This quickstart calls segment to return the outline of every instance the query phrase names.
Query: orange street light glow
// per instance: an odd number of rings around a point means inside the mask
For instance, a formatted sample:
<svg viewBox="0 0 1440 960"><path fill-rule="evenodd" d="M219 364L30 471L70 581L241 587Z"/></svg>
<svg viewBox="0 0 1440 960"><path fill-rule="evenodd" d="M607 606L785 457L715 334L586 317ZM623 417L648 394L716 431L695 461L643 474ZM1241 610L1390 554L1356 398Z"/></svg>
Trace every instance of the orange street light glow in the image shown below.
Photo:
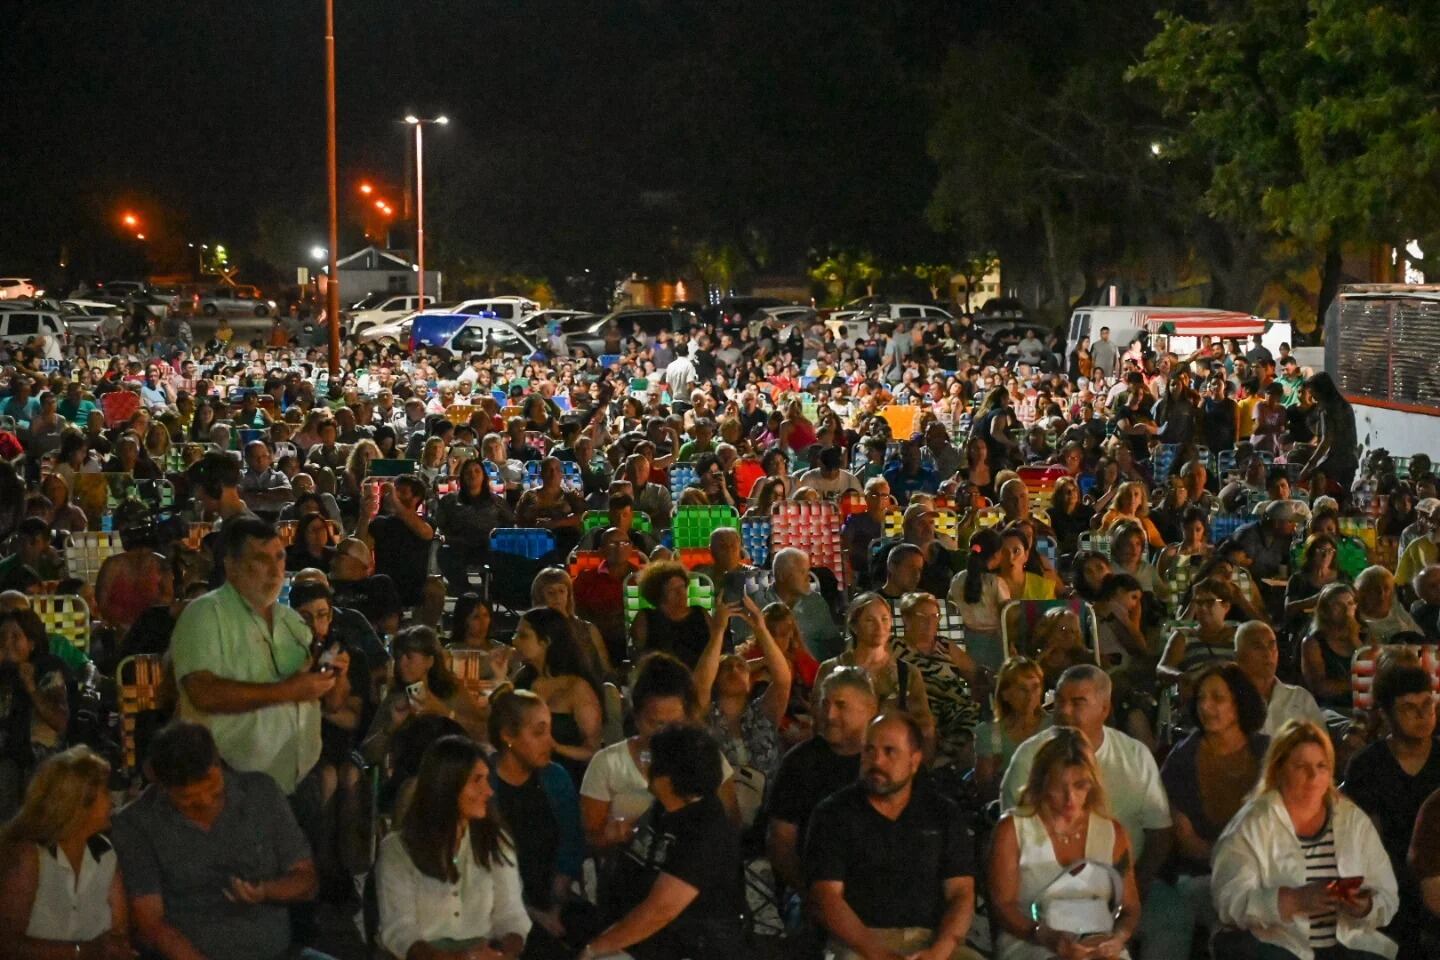
<svg viewBox="0 0 1440 960"><path fill-rule="evenodd" d="M126 226L135 227L138 223L138 218L132 213L125 213L122 219Z"/></svg>
<svg viewBox="0 0 1440 960"><path fill-rule="evenodd" d="M146 239L145 235L142 233L137 233L135 238L142 241Z"/></svg>
<svg viewBox="0 0 1440 960"><path fill-rule="evenodd" d="M367 183L362 183L359 188L361 194L369 196L373 191L373 187Z"/></svg>
<svg viewBox="0 0 1440 960"><path fill-rule="evenodd" d="M374 205L376 209L385 210L386 205L383 200L376 200Z"/></svg>

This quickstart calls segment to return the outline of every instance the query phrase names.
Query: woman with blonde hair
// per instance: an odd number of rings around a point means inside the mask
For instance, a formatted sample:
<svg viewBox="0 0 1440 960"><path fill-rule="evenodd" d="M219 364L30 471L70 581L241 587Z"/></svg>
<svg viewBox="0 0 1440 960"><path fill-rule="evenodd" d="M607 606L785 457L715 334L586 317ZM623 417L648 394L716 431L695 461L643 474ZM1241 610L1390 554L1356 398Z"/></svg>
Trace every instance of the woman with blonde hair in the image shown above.
<svg viewBox="0 0 1440 960"><path fill-rule="evenodd" d="M1301 643L1301 665L1304 684L1322 707L1347 710L1353 705L1350 678L1352 658L1363 644L1363 630L1356 616L1357 598L1355 589L1347 584L1337 582L1324 587L1318 596L1309 632Z"/></svg>
<svg viewBox="0 0 1440 960"><path fill-rule="evenodd" d="M1147 493L1144 482L1132 480L1123 483L1119 486L1110 509L1104 515L1101 522L1101 531L1108 533L1118 523L1128 520L1139 524L1150 547L1160 549L1166 546L1164 538L1149 517L1146 501Z"/></svg>
<svg viewBox="0 0 1440 960"><path fill-rule="evenodd" d="M1019 745L1049 725L1050 719L1043 709L1045 683L1042 669L1036 661L1025 657L1011 657L1004 662L995 678L992 699L993 720L982 722L975 727L975 781L982 797L987 800L997 795L1001 778Z"/></svg>
<svg viewBox="0 0 1440 960"><path fill-rule="evenodd" d="M990 898L992 922L1000 927L996 956L1000 960L1049 960L1054 957L1128 957L1125 947L1139 922L1140 898L1135 881L1130 842L1123 826L1111 817L1098 765L1084 733L1072 727L1057 727L1038 750L1017 807L1003 816L996 829L990 857Z"/></svg>
<svg viewBox="0 0 1440 960"><path fill-rule="evenodd" d="M351 499L357 503L363 492L363 484L368 472L369 464L381 456L379 446L371 439L362 439L352 447L346 460L341 480L341 495Z"/></svg>
<svg viewBox="0 0 1440 960"><path fill-rule="evenodd" d="M103 833L110 825L109 764L86 746L77 746L44 761L28 787L21 811L0 829L0 939L7 957L35 960L70 956L100 960L135 956L129 945L128 905L115 851Z"/></svg>
<svg viewBox="0 0 1440 960"><path fill-rule="evenodd" d="M1219 922L1238 931L1217 939L1216 955L1335 960L1395 956L1397 946L1380 932L1398 910L1398 888L1391 864L1374 824L1362 809L1335 790L1335 754L1327 733L1312 722L1292 720L1283 725L1268 747L1260 790L1230 821L1214 848L1212 886Z"/></svg>

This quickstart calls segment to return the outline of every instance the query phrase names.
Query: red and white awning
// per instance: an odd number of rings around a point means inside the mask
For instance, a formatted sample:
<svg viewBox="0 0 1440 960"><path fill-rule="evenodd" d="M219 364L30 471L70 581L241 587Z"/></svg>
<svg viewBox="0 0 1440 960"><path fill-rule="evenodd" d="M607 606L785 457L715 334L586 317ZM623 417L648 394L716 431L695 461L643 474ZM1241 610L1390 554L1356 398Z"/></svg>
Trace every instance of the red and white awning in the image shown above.
<svg viewBox="0 0 1440 960"><path fill-rule="evenodd" d="M1265 333L1269 321L1238 311L1197 310L1193 313L1168 312L1151 314L1141 313L1142 326L1148 333L1181 336L1204 337L1216 336L1229 338L1250 336Z"/></svg>

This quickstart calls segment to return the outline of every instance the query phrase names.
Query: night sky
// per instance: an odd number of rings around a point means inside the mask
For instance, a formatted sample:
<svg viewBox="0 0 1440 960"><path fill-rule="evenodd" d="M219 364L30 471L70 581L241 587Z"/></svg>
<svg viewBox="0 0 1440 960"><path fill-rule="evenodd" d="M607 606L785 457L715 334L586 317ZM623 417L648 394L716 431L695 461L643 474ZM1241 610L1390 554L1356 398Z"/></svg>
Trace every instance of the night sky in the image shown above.
<svg viewBox="0 0 1440 960"><path fill-rule="evenodd" d="M553 274L586 266L665 270L695 238L738 242L767 267L790 268L817 244L859 242L882 248L918 231L934 177L924 146L931 112L925 96L951 43L1005 6L999 2L954 5L932 0L877 4L848 0L820 3L560 0L336 0L342 201L347 245L358 245L357 186L363 177L387 186L397 203L404 174L405 112L449 114L452 126L426 135L428 233L440 256ZM0 156L0 190L6 209L0 236L0 271L54 276L62 246L72 262L67 276L120 270L138 251L116 226L122 209L138 209L150 227L149 267L176 260L187 241L222 239L245 260L281 260L292 246L297 264L324 229L323 6L320 0L31 0L6 29L2 90L9 122Z"/></svg>

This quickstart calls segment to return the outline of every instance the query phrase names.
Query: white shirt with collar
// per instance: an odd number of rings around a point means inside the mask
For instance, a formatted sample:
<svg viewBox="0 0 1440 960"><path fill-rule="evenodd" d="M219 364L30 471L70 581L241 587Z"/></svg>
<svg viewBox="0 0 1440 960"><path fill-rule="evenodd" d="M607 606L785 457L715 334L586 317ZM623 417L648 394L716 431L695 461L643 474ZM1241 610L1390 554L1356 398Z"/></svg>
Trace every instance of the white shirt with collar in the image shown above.
<svg viewBox="0 0 1440 960"><path fill-rule="evenodd" d="M1323 730L1327 727L1325 715L1310 692L1301 687L1285 683L1277 680L1267 703L1266 721L1260 732L1273 738L1287 721L1295 719L1313 722Z"/></svg>
<svg viewBox="0 0 1440 960"><path fill-rule="evenodd" d="M376 867L381 943L392 956L405 958L415 942L499 940L512 933L525 937L532 925L524 905L514 845L505 840L501 846L510 863L492 861L490 868L480 865L471 852L468 826L459 841L457 858L458 880L453 883L426 875L414 864L398 829L383 840Z"/></svg>
<svg viewBox="0 0 1440 960"><path fill-rule="evenodd" d="M89 941L106 933L113 927L109 896L117 865L117 856L108 839L102 835L95 835L85 845L78 876L64 853L56 847L37 847L38 867L37 885L25 936L35 939L74 942Z"/></svg>

